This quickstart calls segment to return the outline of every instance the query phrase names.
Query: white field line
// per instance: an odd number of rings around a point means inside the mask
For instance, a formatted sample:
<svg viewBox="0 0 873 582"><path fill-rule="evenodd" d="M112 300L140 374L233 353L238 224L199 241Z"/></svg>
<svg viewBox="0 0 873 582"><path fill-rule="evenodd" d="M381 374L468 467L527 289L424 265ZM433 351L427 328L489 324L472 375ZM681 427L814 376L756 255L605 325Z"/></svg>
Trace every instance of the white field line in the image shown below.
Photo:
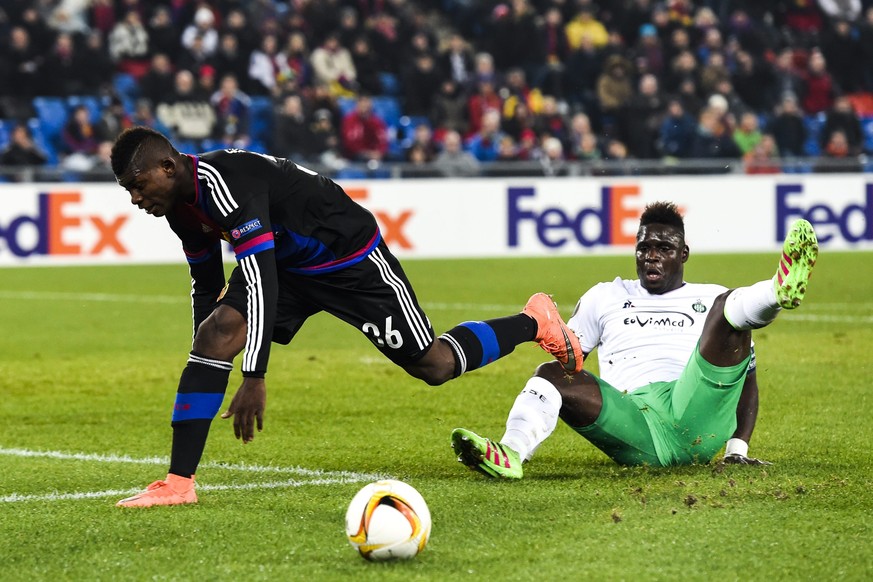
<svg viewBox="0 0 873 582"><path fill-rule="evenodd" d="M190 305L190 298L185 292L178 296L162 295L146 295L95 293L82 293L39 291L0 291L0 299L19 300L39 300L84 302L151 303ZM873 315L866 315L873 310L873 303L864 302L862 303L813 303L801 313L791 313L781 317L782 321L803 321L829 323L849 323L866 324L873 323ZM511 305L463 303L423 302L421 307L433 311L455 311L511 313L519 311L520 305ZM827 313L809 313L809 311L822 312L838 312L841 314Z"/></svg>
<svg viewBox="0 0 873 582"><path fill-rule="evenodd" d="M387 478L387 475L342 471L331 471L307 469L300 467L286 467L245 464L229 464L214 462L202 463L201 468L219 469L240 472L270 474L291 474L304 478L258 483L228 484L205 484L197 486L198 490L206 491L268 489L366 482ZM165 457L147 457L139 458L122 455L108 455L77 453L67 453L56 451L38 451L16 448L0 448L0 455L30 458L45 458L86 462L121 463L152 465L167 465L170 460ZM56 492L45 494L23 494L13 493L0 496L0 503L36 501L50 501L75 500L132 495L142 490L140 489L62 493Z"/></svg>

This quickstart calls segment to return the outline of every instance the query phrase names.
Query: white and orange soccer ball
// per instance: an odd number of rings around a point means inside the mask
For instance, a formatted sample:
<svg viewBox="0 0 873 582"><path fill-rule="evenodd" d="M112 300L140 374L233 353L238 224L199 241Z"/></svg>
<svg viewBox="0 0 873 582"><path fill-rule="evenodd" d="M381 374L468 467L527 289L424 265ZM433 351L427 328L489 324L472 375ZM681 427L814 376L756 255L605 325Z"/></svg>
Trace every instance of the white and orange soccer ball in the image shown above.
<svg viewBox="0 0 873 582"><path fill-rule="evenodd" d="M427 544L431 530L431 515L425 500L417 490L406 483L396 480L380 480L364 486L353 498L346 513L346 532L350 543L366 560L375 561L409 559L421 552Z"/></svg>

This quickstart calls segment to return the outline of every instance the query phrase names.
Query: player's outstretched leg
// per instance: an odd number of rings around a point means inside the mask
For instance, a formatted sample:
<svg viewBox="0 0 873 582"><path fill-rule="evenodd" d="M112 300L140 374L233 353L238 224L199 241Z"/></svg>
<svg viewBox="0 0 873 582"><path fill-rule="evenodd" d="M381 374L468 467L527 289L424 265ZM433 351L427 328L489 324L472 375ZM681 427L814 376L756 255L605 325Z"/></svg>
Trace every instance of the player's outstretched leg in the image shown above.
<svg viewBox="0 0 873 582"><path fill-rule="evenodd" d="M509 479L521 479L523 475L522 462L517 452L506 446L462 428L456 428L451 435L452 448L458 457L458 461L470 468L490 477L497 477Z"/></svg>
<svg viewBox="0 0 873 582"><path fill-rule="evenodd" d="M194 476L187 478L170 473L165 480L156 481L150 484L144 492L121 500L115 505L119 507L147 507L163 505L177 505L194 503L198 501L195 489Z"/></svg>
<svg viewBox="0 0 873 582"><path fill-rule="evenodd" d="M538 327L535 339L543 349L555 357L562 365L567 373L579 373L583 366L583 353L578 339L561 318L556 305L549 295L542 293L537 293L531 297L522 312L535 320Z"/></svg>
<svg viewBox="0 0 873 582"><path fill-rule="evenodd" d="M812 269L815 264L819 249L816 236L812 225L807 221L802 219L795 222L791 227L783 244L783 252L775 275L773 279L778 303L783 309L793 309L799 306L805 294Z"/></svg>

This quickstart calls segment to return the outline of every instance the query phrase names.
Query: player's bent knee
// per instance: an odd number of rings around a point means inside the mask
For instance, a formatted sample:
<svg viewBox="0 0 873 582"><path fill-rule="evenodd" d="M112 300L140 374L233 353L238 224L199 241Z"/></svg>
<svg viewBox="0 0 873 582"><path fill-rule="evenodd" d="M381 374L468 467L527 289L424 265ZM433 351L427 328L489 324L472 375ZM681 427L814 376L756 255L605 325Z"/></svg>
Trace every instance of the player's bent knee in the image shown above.
<svg viewBox="0 0 873 582"><path fill-rule="evenodd" d="M535 375L556 384L560 381L565 380L568 376L560 362L556 361L553 361L545 363L539 365L536 370Z"/></svg>
<svg viewBox="0 0 873 582"><path fill-rule="evenodd" d="M246 321L240 313L231 307L219 306L209 317L200 324L195 335L193 350L199 354L223 360L231 360L245 348Z"/></svg>

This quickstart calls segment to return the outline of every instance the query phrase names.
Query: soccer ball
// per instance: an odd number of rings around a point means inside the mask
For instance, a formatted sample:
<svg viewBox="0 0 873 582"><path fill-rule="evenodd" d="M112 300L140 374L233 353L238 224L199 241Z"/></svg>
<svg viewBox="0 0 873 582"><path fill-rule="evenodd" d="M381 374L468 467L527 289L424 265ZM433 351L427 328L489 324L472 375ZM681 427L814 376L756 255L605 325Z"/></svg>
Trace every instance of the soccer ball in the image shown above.
<svg viewBox="0 0 873 582"><path fill-rule="evenodd" d="M399 559L410 559L423 550L428 541L431 529L431 516L425 500L416 489L406 483L396 480L380 480L364 486L353 498L346 513L346 531L350 544L357 549L361 556L370 561L381 561Z"/></svg>

